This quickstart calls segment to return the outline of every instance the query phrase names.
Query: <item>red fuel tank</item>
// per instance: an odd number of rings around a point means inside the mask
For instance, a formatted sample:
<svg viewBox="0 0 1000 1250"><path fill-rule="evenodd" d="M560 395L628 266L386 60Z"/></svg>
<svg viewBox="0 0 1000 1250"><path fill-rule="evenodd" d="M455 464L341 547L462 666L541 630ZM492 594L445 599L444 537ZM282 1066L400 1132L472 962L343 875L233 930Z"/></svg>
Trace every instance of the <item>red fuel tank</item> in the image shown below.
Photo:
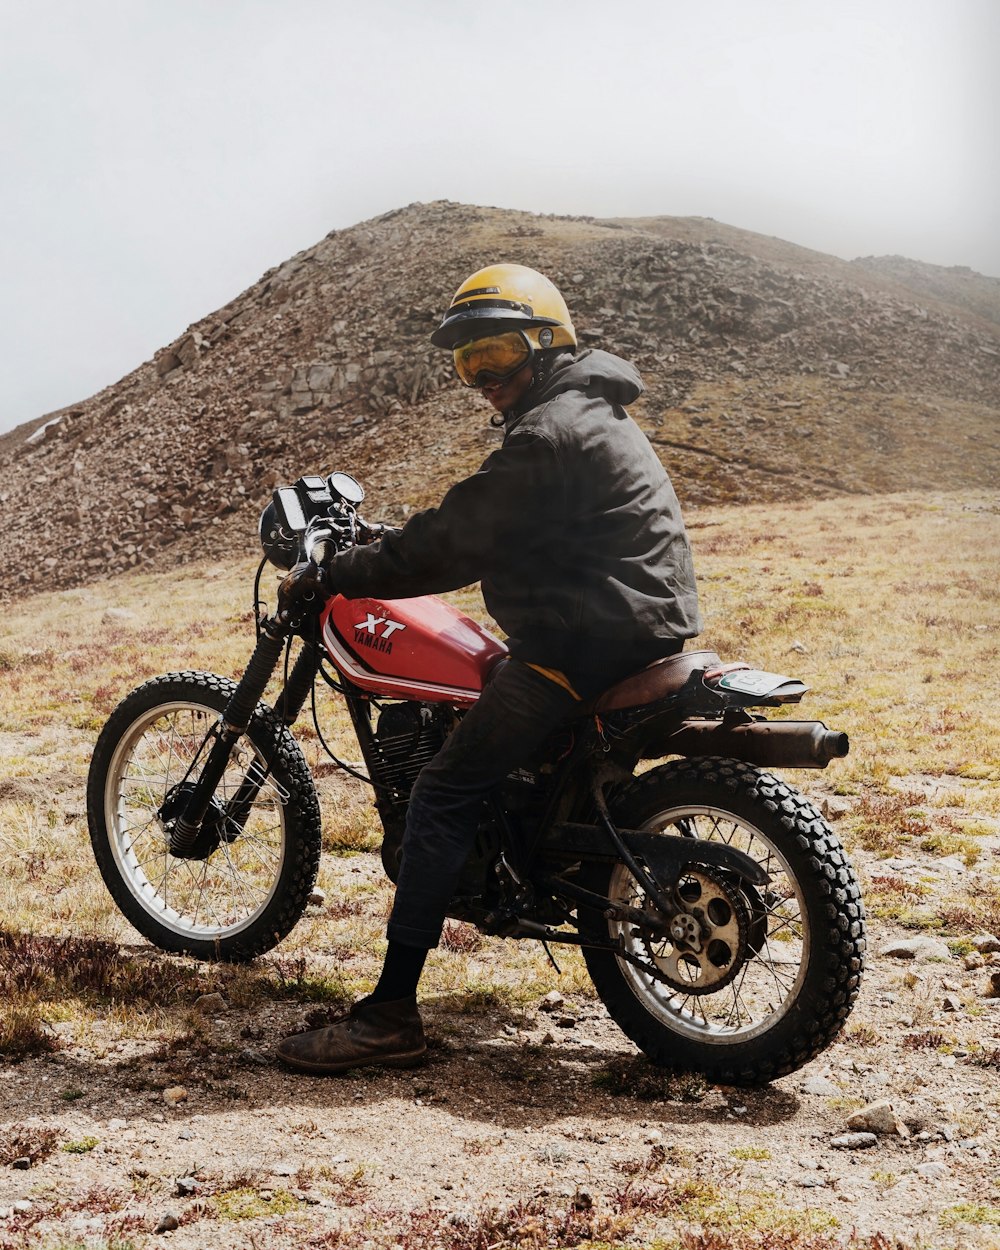
<svg viewBox="0 0 1000 1250"><path fill-rule="evenodd" d="M322 640L337 669L360 688L389 697L468 704L475 702L492 667L507 654L506 646L472 620L436 597L428 596L400 600L350 599L336 596L328 603L321 618Z"/></svg>

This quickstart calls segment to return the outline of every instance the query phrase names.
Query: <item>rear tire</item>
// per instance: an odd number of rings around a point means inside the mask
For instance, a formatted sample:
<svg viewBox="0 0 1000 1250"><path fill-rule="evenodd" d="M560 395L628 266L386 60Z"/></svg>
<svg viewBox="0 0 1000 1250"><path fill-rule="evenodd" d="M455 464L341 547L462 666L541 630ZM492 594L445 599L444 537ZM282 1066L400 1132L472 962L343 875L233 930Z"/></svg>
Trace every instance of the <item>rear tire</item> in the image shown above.
<svg viewBox="0 0 1000 1250"><path fill-rule="evenodd" d="M180 783L194 781L199 771L190 764L236 688L227 678L194 671L169 674L150 680L128 695L111 715L97 742L89 773L87 795L90 836L98 867L114 900L131 924L160 949L212 961L243 962L265 952L284 938L302 915L316 880L321 850L320 812L310 770L288 730L265 705L259 703L214 797L221 805L232 795L254 757L271 768L244 826L232 841L220 840L205 858L177 858L169 853L169 837L156 813Z"/></svg>
<svg viewBox="0 0 1000 1250"><path fill-rule="evenodd" d="M840 1032L857 996L864 962L865 940L864 910L854 873L833 831L805 797L774 776L738 761L711 758L672 761L643 775L616 797L613 815L622 827L690 834L725 841L745 851L767 868L771 882L759 890L739 885L729 873L713 883L711 872L701 883L714 899L730 891L729 934L739 931L742 949L729 972L701 957L705 975L693 956L687 965L668 939L646 940L631 922L612 921L589 909L580 909L580 928L585 937L621 939L652 970L648 973L610 951L584 948L585 961L600 998L623 1031L654 1063L678 1070L700 1072L716 1083L745 1086L761 1085L801 1067L827 1047ZM644 906L644 894L621 862L591 866L587 886L604 896ZM677 988L680 971L690 965L693 988ZM699 884L692 882L688 893L696 897Z"/></svg>

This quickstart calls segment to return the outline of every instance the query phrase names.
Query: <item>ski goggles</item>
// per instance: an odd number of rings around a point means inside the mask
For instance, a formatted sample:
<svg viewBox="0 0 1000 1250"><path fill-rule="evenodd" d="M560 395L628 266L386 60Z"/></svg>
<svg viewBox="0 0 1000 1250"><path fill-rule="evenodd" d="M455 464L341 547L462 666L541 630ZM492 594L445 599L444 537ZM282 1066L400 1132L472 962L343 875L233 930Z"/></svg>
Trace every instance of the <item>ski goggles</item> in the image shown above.
<svg viewBox="0 0 1000 1250"><path fill-rule="evenodd" d="M505 333L477 339L456 348L453 353L456 371L463 384L469 387L478 387L507 380L527 364L532 357L533 348L521 331L511 331Z"/></svg>

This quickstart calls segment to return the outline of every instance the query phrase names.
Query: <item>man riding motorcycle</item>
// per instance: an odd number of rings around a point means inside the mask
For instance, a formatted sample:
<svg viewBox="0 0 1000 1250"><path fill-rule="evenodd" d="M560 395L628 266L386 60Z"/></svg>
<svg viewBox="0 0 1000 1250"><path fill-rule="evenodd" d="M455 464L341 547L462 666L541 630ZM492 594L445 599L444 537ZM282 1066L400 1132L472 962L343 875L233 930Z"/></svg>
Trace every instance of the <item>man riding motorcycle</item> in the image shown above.
<svg viewBox="0 0 1000 1250"><path fill-rule="evenodd" d="M645 436L624 409L643 392L634 366L602 350L580 350L567 306L556 287L543 275L524 266L500 263L475 272L460 286L431 342L452 352L460 381L482 392L495 410L503 441L476 473L449 489L439 506L418 514L371 546L360 546L333 557L328 572L328 587L348 597L398 598L446 592L480 581L487 609L507 634L510 654L414 784L409 803L397 891L388 925L386 961L375 989L343 1018L324 1028L286 1038L276 1052L289 1066L310 1073L335 1073L366 1064L405 1066L419 1061L427 1049L415 995L426 955L440 940L445 915L476 833L484 799L513 769L527 762L557 727L581 715L585 702L627 675L680 650L700 629L690 549L672 484Z"/></svg>

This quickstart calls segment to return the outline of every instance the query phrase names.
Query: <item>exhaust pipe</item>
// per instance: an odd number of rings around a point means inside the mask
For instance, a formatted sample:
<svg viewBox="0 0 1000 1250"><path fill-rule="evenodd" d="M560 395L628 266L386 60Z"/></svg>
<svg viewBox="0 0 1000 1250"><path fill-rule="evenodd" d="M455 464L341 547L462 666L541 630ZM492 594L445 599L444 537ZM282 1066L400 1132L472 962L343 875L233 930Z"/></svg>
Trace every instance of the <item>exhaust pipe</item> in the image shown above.
<svg viewBox="0 0 1000 1250"><path fill-rule="evenodd" d="M657 743L658 754L678 754L688 756L724 756L767 767L804 768L825 768L832 759L845 757L849 750L849 739L846 733L828 729L821 721L760 721L728 726L724 721L688 720L675 732Z"/></svg>

